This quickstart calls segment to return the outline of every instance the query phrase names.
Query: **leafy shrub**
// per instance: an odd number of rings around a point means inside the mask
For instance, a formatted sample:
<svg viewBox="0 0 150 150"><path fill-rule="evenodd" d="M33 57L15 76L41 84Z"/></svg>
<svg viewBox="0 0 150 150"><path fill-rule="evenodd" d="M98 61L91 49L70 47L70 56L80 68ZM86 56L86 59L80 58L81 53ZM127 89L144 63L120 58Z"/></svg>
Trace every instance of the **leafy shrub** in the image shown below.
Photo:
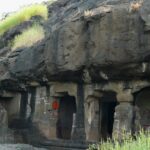
<svg viewBox="0 0 150 150"><path fill-rule="evenodd" d="M136 138L131 137L127 138L124 138L121 143L117 140L113 140L113 141L108 139L106 142L101 142L100 144L94 145L90 145L89 149L87 150L150 150L150 133L146 133L140 132L140 134L136 136Z"/></svg>
<svg viewBox="0 0 150 150"><path fill-rule="evenodd" d="M21 47L29 47L36 43L37 42L43 39L45 35L44 34L44 29L39 25L36 24L34 25L31 27L30 27L22 32L23 33L15 37L12 43L12 50L14 50Z"/></svg>
<svg viewBox="0 0 150 150"><path fill-rule="evenodd" d="M4 34L3 33L25 21L27 21L31 19L31 17L36 16L40 16L45 19L47 19L48 15L48 10L46 5L40 4L36 4L28 7L25 7L20 11L9 16L5 19L0 22L0 34Z"/></svg>

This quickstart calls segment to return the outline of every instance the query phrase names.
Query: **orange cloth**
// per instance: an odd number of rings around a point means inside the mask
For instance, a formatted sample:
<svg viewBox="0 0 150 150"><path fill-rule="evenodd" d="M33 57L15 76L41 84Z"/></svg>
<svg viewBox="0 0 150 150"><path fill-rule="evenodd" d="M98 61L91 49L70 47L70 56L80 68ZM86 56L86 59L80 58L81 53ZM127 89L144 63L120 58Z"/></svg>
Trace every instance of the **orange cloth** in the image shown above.
<svg viewBox="0 0 150 150"><path fill-rule="evenodd" d="M58 101L54 100L56 101L53 101L52 105L52 109L56 110L59 109L59 105Z"/></svg>

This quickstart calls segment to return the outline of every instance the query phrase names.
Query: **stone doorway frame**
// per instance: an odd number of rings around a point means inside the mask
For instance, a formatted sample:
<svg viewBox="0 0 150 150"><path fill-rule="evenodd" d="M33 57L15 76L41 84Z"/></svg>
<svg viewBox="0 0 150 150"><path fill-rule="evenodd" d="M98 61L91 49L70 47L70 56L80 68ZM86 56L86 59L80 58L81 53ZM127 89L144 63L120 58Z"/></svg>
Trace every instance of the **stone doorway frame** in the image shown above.
<svg viewBox="0 0 150 150"><path fill-rule="evenodd" d="M114 121L115 109L118 104L116 94L117 96L116 92L112 91L104 91L103 94L104 95L100 98L99 103L100 106L99 107L100 118L99 123L99 140L106 140L108 138L112 138L113 130ZM104 116L110 117L112 118L107 118L107 120L105 120ZM104 128L102 128L102 125L105 124L105 128ZM104 112L105 110L103 109L107 109L107 111L108 112ZM112 112L114 114L109 114ZM105 129L105 133L104 134L104 129ZM106 113L108 114L106 115L105 113Z"/></svg>
<svg viewBox="0 0 150 150"><path fill-rule="evenodd" d="M117 103L116 93L117 92L108 90L104 91L99 89L96 89L90 96L89 94L85 100L85 117L86 119L85 118L86 134L86 140L91 141L98 141L102 139L101 134L102 134L101 131L102 130L101 127L101 113L100 106L101 108L101 103L106 102L115 102ZM108 93L114 93L115 100L103 101L105 100L103 100L105 96ZM88 112L88 114L87 116L86 112ZM112 130L113 128L113 123L112 125Z"/></svg>

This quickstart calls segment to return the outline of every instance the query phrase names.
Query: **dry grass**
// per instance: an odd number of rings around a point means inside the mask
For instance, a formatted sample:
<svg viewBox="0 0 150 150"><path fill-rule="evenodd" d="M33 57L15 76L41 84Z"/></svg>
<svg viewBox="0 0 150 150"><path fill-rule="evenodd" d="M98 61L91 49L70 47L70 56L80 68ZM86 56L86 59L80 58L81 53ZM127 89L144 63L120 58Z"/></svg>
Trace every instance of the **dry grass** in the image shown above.
<svg viewBox="0 0 150 150"><path fill-rule="evenodd" d="M84 13L85 18L86 17L90 17L93 16L93 11L91 10L85 10Z"/></svg>
<svg viewBox="0 0 150 150"><path fill-rule="evenodd" d="M32 5L28 7L24 7L22 10L7 17L5 18L7 19L2 20L0 23L0 35L1 35L10 29L22 23L22 22L30 20L31 17L36 16L40 16L44 18L45 19L47 19L48 15L48 10L46 5L40 4L34 4L36 5Z"/></svg>
<svg viewBox="0 0 150 150"><path fill-rule="evenodd" d="M130 11L133 12L138 11L142 5L143 4L143 0L141 0L137 2L132 2L130 5Z"/></svg>
<svg viewBox="0 0 150 150"><path fill-rule="evenodd" d="M106 142L102 142L98 145L91 145L88 150L150 150L150 134L149 132L145 133L144 132L140 132L136 137L136 139L131 136L127 138L126 139L126 135L124 139L124 136L122 142L117 141L119 140L114 139L113 141L108 139Z"/></svg>
<svg viewBox="0 0 150 150"><path fill-rule="evenodd" d="M12 50L14 50L18 48L25 47L29 47L35 44L36 42L40 41L45 37L44 33L44 29L39 25L33 25L33 26L23 31L22 34L19 35L15 37L15 38L12 43Z"/></svg>

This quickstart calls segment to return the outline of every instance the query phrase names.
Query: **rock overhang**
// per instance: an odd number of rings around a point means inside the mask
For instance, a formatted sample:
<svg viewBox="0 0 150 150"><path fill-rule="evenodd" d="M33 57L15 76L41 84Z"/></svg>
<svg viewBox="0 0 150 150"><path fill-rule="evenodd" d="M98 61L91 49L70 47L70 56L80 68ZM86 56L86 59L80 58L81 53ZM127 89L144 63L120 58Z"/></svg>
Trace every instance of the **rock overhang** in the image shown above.
<svg viewBox="0 0 150 150"><path fill-rule="evenodd" d="M149 4L148 0L144 0L140 8L134 12L130 9L132 1L105 1L97 0L93 1L89 0L84 2L78 1L66 1L65 5L60 5L58 1L51 9L52 15L45 24L46 39L32 47L24 49L10 58L8 58L8 71L10 75L19 80L51 81L67 81L84 82L84 72L87 71L92 82L97 82L113 80L117 80L148 79L150 74L149 65L149 33L148 29L149 21L148 16L149 12L147 8ZM57 6L61 8L59 11L53 8Z"/></svg>

